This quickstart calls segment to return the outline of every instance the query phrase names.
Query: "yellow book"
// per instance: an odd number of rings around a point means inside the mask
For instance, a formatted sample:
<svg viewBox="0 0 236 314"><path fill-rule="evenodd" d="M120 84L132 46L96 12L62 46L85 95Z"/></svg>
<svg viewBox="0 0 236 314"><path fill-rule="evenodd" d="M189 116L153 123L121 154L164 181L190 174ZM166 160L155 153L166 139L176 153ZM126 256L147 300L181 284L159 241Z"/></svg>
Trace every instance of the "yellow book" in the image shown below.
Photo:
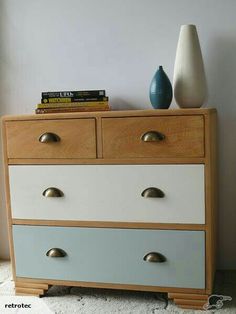
<svg viewBox="0 0 236 314"><path fill-rule="evenodd" d="M83 112L108 111L111 109L108 107L100 108L102 107L70 107L68 108L51 108L35 109L35 113L38 114L54 113L79 112Z"/></svg>
<svg viewBox="0 0 236 314"><path fill-rule="evenodd" d="M96 101L92 102L69 102L71 103L65 102L59 103L55 103L41 104L43 103L37 104L37 108L39 109L52 108L62 108L79 107L109 107L108 102L108 101Z"/></svg>
<svg viewBox="0 0 236 314"><path fill-rule="evenodd" d="M53 103L59 103L76 102L89 102L94 101L92 102L108 101L108 97L104 97L106 96L102 97L67 97L62 97L46 98L42 98L41 102L42 104Z"/></svg>

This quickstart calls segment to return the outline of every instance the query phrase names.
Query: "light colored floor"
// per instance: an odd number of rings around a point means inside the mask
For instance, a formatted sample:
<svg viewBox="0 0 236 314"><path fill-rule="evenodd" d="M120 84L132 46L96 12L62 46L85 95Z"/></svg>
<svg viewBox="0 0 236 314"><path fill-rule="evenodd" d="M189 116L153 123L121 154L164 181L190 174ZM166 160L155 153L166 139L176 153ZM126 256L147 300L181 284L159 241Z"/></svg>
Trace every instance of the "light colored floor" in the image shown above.
<svg viewBox="0 0 236 314"><path fill-rule="evenodd" d="M115 313L126 314L176 314L187 313L191 314L196 313L203 313L202 311L182 310L175 306L172 301L166 301L166 294L147 293L111 290L93 289L72 287L53 286L42 300L46 303L53 312L57 314L72 314L76 313L85 314L111 314ZM218 272L216 278L215 290L214 292L218 294L231 296L234 299L230 302L225 302L223 309L212 311L205 311L205 313L209 313L236 314L236 271L226 271L224 272ZM0 296L5 296L14 295L14 284L11 277L10 264L9 262L0 262Z"/></svg>

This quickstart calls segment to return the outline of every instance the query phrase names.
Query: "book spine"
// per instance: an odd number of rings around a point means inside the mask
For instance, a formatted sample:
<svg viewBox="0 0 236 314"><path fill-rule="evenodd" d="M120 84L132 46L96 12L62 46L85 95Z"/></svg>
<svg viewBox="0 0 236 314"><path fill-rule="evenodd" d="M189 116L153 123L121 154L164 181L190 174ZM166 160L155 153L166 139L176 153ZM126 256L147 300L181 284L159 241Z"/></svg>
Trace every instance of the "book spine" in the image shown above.
<svg viewBox="0 0 236 314"><path fill-rule="evenodd" d="M109 107L108 101L92 102L93 101L89 102L73 102L55 103L51 103L43 104L41 103L37 105L38 110L39 109L56 108L62 108L79 107L98 107L96 106L105 107Z"/></svg>
<svg viewBox="0 0 236 314"><path fill-rule="evenodd" d="M82 97L80 98L89 97L100 97L105 96L105 90L84 90L80 91L68 91L50 92L42 92L42 98L56 98L73 97L77 98Z"/></svg>
<svg viewBox="0 0 236 314"><path fill-rule="evenodd" d="M35 113L38 114L55 113L59 113L76 112L86 112L103 111L108 111L110 110L109 107L107 108L96 107L92 108L82 107L78 108L72 107L70 108L57 108L39 109L35 109Z"/></svg>
<svg viewBox="0 0 236 314"><path fill-rule="evenodd" d="M108 101L108 97L103 97L103 96L101 97L86 97L82 98L74 97L63 97L55 98L57 97L49 98L42 98L41 101L42 104L55 103L60 103L83 102L87 102L104 101Z"/></svg>

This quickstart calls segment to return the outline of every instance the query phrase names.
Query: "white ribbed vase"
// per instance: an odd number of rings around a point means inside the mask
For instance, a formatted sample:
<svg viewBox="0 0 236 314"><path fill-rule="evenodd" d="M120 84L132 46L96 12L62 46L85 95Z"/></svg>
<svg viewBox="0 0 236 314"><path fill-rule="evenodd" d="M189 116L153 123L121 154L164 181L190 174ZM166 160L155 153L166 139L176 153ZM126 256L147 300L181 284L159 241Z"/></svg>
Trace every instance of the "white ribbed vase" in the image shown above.
<svg viewBox="0 0 236 314"><path fill-rule="evenodd" d="M176 54L173 83L174 95L177 104L182 108L194 108L201 107L207 99L207 86L205 73L201 50L197 32L195 25L182 25L180 31Z"/></svg>

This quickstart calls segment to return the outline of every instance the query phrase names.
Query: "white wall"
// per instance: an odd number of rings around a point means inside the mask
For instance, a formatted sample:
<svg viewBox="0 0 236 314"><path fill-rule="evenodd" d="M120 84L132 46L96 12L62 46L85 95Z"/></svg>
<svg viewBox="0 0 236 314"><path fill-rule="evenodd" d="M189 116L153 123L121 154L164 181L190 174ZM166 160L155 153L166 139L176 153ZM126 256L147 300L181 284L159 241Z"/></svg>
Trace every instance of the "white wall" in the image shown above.
<svg viewBox="0 0 236 314"><path fill-rule="evenodd" d="M205 63L210 95L208 103L218 109L219 119L219 155L220 173L219 196L220 200L219 217L219 241L218 264L219 268L236 268L236 192L236 146L236 90L235 86L236 76L236 0L119 0L37 0L0 0L0 7L0 93L1 97L0 110L1 114L13 114L32 113L36 103L40 101L40 93L47 90L106 89L114 109L127 109L150 108L148 97L148 90L151 79L158 65L162 65L172 81L175 53L180 25L190 23L197 25ZM1 256L8 257L6 241L6 224L4 216L1 220L0 242ZM3 216L4 205L1 206Z"/></svg>

